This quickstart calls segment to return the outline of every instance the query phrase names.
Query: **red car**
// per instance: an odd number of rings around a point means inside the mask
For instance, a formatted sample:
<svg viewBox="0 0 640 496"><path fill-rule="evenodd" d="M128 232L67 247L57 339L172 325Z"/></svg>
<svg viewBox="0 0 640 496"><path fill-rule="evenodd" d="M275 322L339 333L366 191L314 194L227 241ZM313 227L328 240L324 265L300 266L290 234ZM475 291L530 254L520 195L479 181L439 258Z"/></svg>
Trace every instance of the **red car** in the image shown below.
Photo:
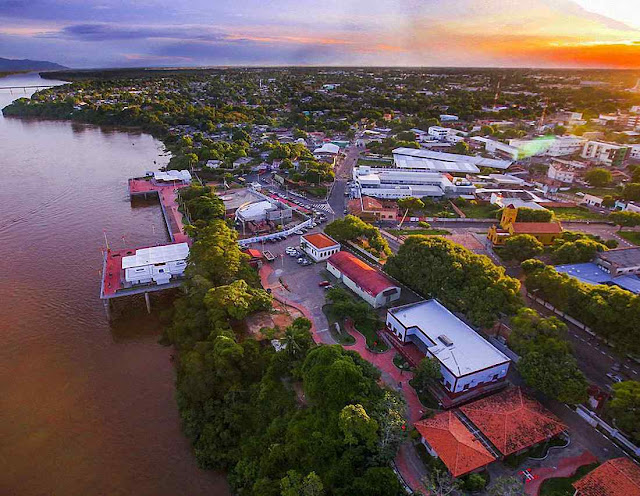
<svg viewBox="0 0 640 496"><path fill-rule="evenodd" d="M323 281L322 281L318 284L320 288L321 287L326 287L330 285L330 282L325 280Z"/></svg>

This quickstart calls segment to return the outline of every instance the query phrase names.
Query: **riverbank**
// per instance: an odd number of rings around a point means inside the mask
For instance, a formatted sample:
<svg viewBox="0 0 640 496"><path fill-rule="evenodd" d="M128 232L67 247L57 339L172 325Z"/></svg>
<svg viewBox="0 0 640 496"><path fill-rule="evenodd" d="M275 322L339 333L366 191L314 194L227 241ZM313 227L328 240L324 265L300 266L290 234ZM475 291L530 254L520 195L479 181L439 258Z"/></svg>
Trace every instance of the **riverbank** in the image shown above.
<svg viewBox="0 0 640 496"><path fill-rule="evenodd" d="M139 131L80 125L62 121L25 119L5 119L0 116L0 140L3 144L0 166L6 175L0 193L4 207L0 212L0 313L4 344L0 351L0 393L3 399L0 423L0 458L6 461L0 475L2 494L69 496L82 494L199 495L230 495L224 475L198 469L188 441L183 435L175 398L175 376L170 349L158 345L162 326L157 314L147 316L142 299L123 302L118 311L126 317L108 325L98 294L105 232L112 246L166 244L166 230L157 202L129 202L126 178L165 166L168 161L161 143ZM26 74L9 77L19 84L43 84L42 79ZM0 107L21 95L0 92ZM171 302L154 296L154 308L159 310Z"/></svg>

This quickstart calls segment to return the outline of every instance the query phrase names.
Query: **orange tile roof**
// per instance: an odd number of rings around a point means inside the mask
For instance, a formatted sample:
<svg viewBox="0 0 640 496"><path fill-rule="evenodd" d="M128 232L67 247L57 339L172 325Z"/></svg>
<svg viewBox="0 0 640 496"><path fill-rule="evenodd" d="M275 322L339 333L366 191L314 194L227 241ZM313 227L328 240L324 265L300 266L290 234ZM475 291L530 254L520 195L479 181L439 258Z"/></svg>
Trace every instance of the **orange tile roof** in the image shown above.
<svg viewBox="0 0 640 496"><path fill-rule="evenodd" d="M454 477L458 477L493 462L495 459L482 444L463 424L451 410L435 415L434 417L417 422L415 426L422 436L435 451Z"/></svg>
<svg viewBox="0 0 640 496"><path fill-rule="evenodd" d="M640 496L640 467L628 458L618 458L609 460L573 484L577 491L577 496Z"/></svg>
<svg viewBox="0 0 640 496"><path fill-rule="evenodd" d="M504 455L508 455L532 446L551 438L567 429L563 423L537 401L524 395L520 388L514 387L460 407L460 409L491 442Z"/></svg>
<svg viewBox="0 0 640 496"><path fill-rule="evenodd" d="M552 233L550 234L558 233L562 233L562 228L559 222L514 222L512 225L515 234L527 234L525 233L543 234Z"/></svg>
<svg viewBox="0 0 640 496"><path fill-rule="evenodd" d="M322 233L313 233L301 236L309 243L316 247L317 249L321 249L326 248L339 244L334 240L328 236Z"/></svg>

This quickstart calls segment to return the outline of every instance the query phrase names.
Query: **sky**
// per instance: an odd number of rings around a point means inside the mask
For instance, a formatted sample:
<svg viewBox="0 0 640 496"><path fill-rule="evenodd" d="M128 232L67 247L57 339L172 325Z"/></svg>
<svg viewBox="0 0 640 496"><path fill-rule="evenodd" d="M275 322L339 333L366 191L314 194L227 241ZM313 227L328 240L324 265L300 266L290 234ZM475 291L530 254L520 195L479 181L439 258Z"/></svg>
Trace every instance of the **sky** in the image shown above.
<svg viewBox="0 0 640 496"><path fill-rule="evenodd" d="M640 0L219 0L0 0L0 57L48 60L76 68L142 66L260 65L337 65L420 66L640 68Z"/></svg>

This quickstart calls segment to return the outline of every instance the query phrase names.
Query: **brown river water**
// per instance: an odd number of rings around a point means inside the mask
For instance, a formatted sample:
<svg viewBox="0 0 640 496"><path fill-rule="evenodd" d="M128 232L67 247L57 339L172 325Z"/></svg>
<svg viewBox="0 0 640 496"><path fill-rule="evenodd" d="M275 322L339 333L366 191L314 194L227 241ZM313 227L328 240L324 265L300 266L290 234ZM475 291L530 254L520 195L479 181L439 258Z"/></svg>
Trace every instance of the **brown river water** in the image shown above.
<svg viewBox="0 0 640 496"><path fill-rule="evenodd" d="M99 275L104 229L113 248L166 242L167 238L159 205L152 202L131 206L127 192L127 179L167 163L161 143L144 134L55 121L40 121L3 118L0 113L0 496L183 495L230 495L224 475L198 469L188 443L181 433L175 397L171 350L156 344L161 330L156 317L147 315L143 302L133 301L118 305L120 318L109 324L99 297ZM0 87L18 84L49 84L33 74L0 78ZM23 90L0 90L0 108L25 95ZM163 307L162 299L154 298L152 304L157 312Z"/></svg>

